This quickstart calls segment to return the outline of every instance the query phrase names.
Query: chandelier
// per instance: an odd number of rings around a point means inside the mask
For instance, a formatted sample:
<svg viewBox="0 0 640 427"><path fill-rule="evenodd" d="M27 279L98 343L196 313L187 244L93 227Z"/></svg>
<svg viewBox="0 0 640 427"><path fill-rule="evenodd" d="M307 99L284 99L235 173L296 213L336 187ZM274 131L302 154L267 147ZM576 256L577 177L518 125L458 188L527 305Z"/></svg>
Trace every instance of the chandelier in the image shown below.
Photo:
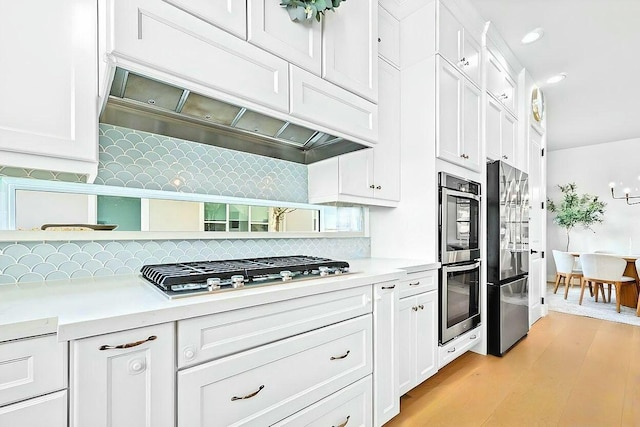
<svg viewBox="0 0 640 427"><path fill-rule="evenodd" d="M630 195L631 190L628 187L623 189L624 196L616 196L615 193L615 183L611 182L609 185L611 193L612 198L615 199L624 199L628 205L640 204L640 201L631 201L629 200L636 199L640 199L640 195Z"/></svg>

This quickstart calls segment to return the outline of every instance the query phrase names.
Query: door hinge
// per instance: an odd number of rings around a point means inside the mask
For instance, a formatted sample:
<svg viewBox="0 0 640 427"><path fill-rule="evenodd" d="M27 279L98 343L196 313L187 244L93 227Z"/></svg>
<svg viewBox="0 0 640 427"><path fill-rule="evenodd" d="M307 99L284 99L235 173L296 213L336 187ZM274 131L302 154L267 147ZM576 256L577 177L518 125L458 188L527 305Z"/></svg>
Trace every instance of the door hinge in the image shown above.
<svg viewBox="0 0 640 427"><path fill-rule="evenodd" d="M545 150L543 147L541 150L541 157L544 157Z"/></svg>
<svg viewBox="0 0 640 427"><path fill-rule="evenodd" d="M541 304L545 305L544 304L544 297L541 297Z"/></svg>
<svg viewBox="0 0 640 427"><path fill-rule="evenodd" d="M545 253L543 250L541 253L541 258L544 259L545 257Z"/></svg>
<svg viewBox="0 0 640 427"><path fill-rule="evenodd" d="M544 202L541 202L541 209L544 209L545 207L545 206Z"/></svg>

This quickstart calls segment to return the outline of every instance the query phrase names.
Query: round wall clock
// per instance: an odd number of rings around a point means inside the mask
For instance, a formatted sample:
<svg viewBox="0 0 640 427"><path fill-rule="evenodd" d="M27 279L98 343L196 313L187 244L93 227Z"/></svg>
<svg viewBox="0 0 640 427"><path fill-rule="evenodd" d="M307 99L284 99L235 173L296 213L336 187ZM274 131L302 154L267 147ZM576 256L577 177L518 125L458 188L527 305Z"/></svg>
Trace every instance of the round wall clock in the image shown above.
<svg viewBox="0 0 640 427"><path fill-rule="evenodd" d="M537 122L541 122L543 118L544 110L544 100L542 91L538 88L534 88L532 92L531 99L531 105L532 113L534 118Z"/></svg>

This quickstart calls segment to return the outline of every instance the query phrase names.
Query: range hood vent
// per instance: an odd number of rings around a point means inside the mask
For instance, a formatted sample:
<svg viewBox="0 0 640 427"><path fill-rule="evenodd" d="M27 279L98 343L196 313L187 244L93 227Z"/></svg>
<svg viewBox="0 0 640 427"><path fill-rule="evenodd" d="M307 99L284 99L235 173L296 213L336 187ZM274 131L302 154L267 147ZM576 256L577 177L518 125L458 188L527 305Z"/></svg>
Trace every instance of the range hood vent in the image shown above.
<svg viewBox="0 0 640 427"><path fill-rule="evenodd" d="M365 148L364 145L272 117L238 106L202 95L118 68L115 73L108 100L100 119L102 123L110 124L240 151L306 164Z"/></svg>

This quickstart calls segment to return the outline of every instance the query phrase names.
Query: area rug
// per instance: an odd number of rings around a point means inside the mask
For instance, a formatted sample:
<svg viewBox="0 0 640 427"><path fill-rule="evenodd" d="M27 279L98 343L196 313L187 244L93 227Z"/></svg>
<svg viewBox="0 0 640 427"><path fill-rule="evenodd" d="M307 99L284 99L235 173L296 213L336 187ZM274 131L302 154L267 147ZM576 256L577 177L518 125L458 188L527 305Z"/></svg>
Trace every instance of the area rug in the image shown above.
<svg viewBox="0 0 640 427"><path fill-rule="evenodd" d="M553 294L554 283L548 283L546 301L549 310L576 315L595 318L610 321L640 326L640 317L636 317L636 310L628 307L621 306L621 313L616 313L615 291L612 292L611 302L603 303L602 298L596 303L594 298L589 295L587 289L581 306L578 304L580 292L579 287L573 286L569 291L567 300L564 299L564 287L562 283L558 289L557 294Z"/></svg>

